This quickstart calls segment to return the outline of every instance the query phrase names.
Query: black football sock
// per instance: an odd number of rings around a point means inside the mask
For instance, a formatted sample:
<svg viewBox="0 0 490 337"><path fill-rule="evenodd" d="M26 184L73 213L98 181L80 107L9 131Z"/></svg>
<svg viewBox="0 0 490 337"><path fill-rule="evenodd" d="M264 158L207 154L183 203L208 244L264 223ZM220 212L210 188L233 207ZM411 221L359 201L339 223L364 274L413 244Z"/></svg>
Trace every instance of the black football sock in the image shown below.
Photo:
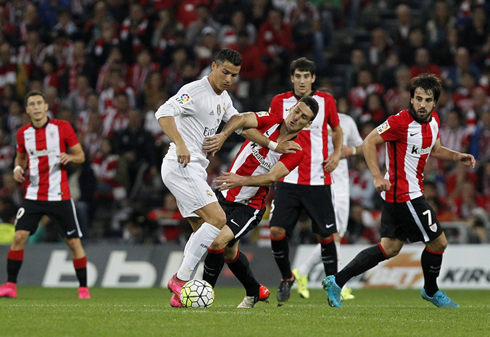
<svg viewBox="0 0 490 337"><path fill-rule="evenodd" d="M342 288L348 280L376 266L378 263L388 259L381 247L379 243L378 245L367 248L363 250L345 267L341 271L335 275L335 280L338 286Z"/></svg>
<svg viewBox="0 0 490 337"><path fill-rule="evenodd" d="M10 249L8 253L7 268L7 282L17 283L17 280L18 274L22 264L24 256L24 249L16 251L11 250Z"/></svg>
<svg viewBox="0 0 490 337"><path fill-rule="evenodd" d="M331 238L324 241L320 241L321 247L322 262L324 266L324 269L326 276L332 275L336 273L338 265L337 252L335 243L333 235Z"/></svg>
<svg viewBox="0 0 490 337"><path fill-rule="evenodd" d="M87 287L87 267L86 269L87 263L87 257L85 256L86 257L75 259L73 259L73 262L76 273L77 278L81 287Z"/></svg>
<svg viewBox="0 0 490 337"><path fill-rule="evenodd" d="M224 249L215 250L211 249L208 249L208 253L205 259L204 266L203 279L209 283L214 288L217 282L217 280L224 265Z"/></svg>
<svg viewBox="0 0 490 337"><path fill-rule="evenodd" d="M237 255L233 261L225 261L232 272L235 276L242 284L245 287L247 296L253 296L258 295L259 291L260 284L256 280L254 275L250 267L248 259L245 254L244 254L239 251L238 250Z"/></svg>
<svg viewBox="0 0 490 337"><path fill-rule="evenodd" d="M442 264L443 252L437 252L428 250L430 249L425 248L421 256L421 262L424 278L424 288L427 295L432 297L439 289L437 283L437 279L440 273L441 266Z"/></svg>
<svg viewBox="0 0 490 337"><path fill-rule="evenodd" d="M289 247L288 240L285 235L280 238L271 238L271 245L273 256L280 270L283 280L287 280L292 277L291 268L289 258Z"/></svg>

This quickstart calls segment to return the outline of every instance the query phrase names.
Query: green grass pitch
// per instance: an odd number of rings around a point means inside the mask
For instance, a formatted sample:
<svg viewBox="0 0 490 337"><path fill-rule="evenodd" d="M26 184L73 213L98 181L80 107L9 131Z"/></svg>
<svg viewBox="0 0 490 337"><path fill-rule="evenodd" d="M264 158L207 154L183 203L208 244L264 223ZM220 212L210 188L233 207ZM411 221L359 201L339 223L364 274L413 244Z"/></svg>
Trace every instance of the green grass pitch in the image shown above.
<svg viewBox="0 0 490 337"><path fill-rule="evenodd" d="M167 289L115 289L95 288L91 289L92 300L78 300L76 289L28 287L19 287L17 299L0 298L0 336L196 336L230 337L243 336L442 336L490 336L490 291L474 290L450 290L447 294L461 305L460 309L440 309L421 299L419 290L370 289L354 290L355 299L343 302L343 309L332 308L328 306L324 292L320 290L312 290L310 300L304 300L297 295L296 290L292 290L290 301L281 307L277 307L276 289L271 289L271 300L269 304L259 302L254 309L236 309L237 304L243 299L244 291L240 288L224 288L219 286L215 289L216 299L212 307L205 309L193 309L171 308L169 304L170 294Z"/></svg>

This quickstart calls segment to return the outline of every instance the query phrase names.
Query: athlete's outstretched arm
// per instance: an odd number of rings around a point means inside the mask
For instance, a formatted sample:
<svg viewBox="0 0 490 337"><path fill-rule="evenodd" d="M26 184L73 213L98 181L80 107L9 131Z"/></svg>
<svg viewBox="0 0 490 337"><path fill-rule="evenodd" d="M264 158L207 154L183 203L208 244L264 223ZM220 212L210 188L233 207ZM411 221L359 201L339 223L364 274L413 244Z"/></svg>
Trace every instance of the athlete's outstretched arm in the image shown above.
<svg viewBox="0 0 490 337"><path fill-rule="evenodd" d="M223 172L223 175L216 178L214 181L217 185L217 189L221 191L241 186L252 186L267 187L272 185L291 172L287 168L282 162L277 162L271 169L267 174L265 174L254 176L241 176L231 172Z"/></svg>
<svg viewBox="0 0 490 337"><path fill-rule="evenodd" d="M472 154L461 153L447 148L441 145L440 139L437 139L435 144L431 151L431 155L438 159L444 160L459 161L469 167L474 168L476 164L476 161Z"/></svg>
<svg viewBox="0 0 490 337"><path fill-rule="evenodd" d="M366 162L371 172L373 178L373 182L374 186L378 192L387 191L391 188L391 184L388 179L384 179L381 173L378 162L376 146L385 143L384 139L379 135L375 128L366 138L363 143L363 151Z"/></svg>
<svg viewBox="0 0 490 337"><path fill-rule="evenodd" d="M186 146L184 141L178 130L173 116L163 116L158 119L158 122L162 130L171 140L176 146L176 151L179 164L180 162L185 168L190 161L190 152Z"/></svg>

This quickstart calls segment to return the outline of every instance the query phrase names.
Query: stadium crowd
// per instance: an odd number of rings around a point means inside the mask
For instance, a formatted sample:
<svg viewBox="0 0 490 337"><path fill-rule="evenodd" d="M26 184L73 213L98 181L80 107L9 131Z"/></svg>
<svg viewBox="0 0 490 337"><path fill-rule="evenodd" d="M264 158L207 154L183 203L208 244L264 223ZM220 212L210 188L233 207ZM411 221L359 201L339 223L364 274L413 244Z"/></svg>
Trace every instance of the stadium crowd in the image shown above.
<svg viewBox="0 0 490 337"><path fill-rule="evenodd" d="M411 78L429 71L443 81L443 90L436 109L441 119L441 143L448 148L474 154L478 167L472 171L463 165L447 165L430 158L425 175L426 198L437 211L439 221L467 221L468 243L490 243L490 5L483 0L423 1L417 0L310 0L108 0L104 1L82 0L0 0L0 215L2 222L12 223L25 191L14 180L12 175L16 131L29 121L22 99L30 90L45 92L51 117L69 121L75 129L88 159L83 165L70 164L70 186L85 237L139 243L179 240L190 231L178 211L173 197L161 182L160 165L169 143L154 117L155 110L184 84L208 74L210 61L222 47L240 51L243 61L239 78L230 93L239 112L267 110L273 95L290 88L289 64L295 57L306 56L317 64L317 86L329 89L335 94L339 113L349 114L354 118L363 137L389 116L407 107L409 100L408 84ZM346 243L378 242L377 219L380 201L363 157L351 159L350 182L352 204ZM217 157L212 157L208 170L210 184L229 163L242 139L231 137ZM31 240L49 241L55 238L46 222ZM379 148L379 162L384 162L384 149Z"/></svg>

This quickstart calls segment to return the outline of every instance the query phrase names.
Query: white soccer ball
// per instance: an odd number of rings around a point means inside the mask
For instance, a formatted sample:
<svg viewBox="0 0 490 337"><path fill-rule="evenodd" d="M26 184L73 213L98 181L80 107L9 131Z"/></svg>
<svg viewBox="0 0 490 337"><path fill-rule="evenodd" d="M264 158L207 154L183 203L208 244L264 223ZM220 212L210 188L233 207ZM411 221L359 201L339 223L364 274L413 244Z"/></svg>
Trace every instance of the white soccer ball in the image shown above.
<svg viewBox="0 0 490 337"><path fill-rule="evenodd" d="M191 280L184 285L181 291L180 298L183 307L192 308L205 308L209 307L213 304L215 295L212 286L207 282L203 280Z"/></svg>

